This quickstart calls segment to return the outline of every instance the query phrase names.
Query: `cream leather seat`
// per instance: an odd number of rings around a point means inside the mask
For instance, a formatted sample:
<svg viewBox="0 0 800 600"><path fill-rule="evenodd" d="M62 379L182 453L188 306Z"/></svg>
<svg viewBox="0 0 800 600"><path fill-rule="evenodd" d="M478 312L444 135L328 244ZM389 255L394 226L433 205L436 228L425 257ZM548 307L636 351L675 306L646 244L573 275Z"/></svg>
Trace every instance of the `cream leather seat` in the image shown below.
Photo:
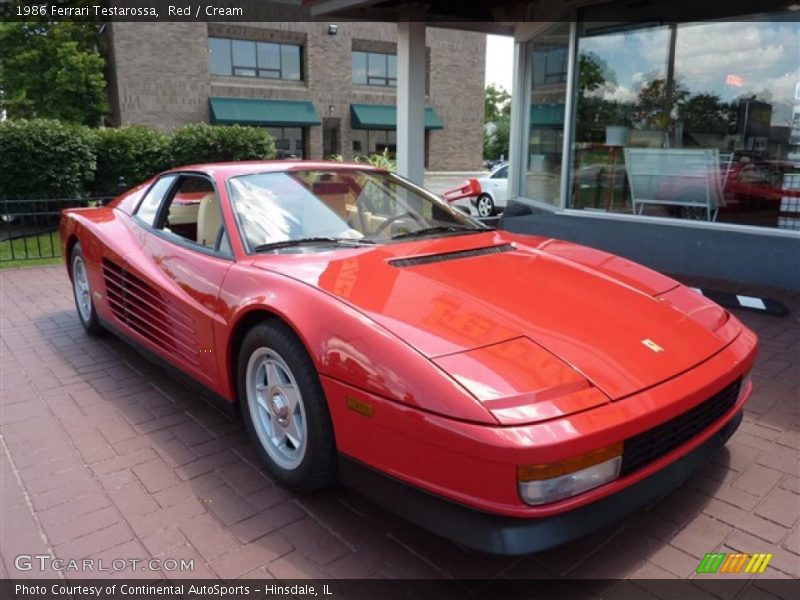
<svg viewBox="0 0 800 600"><path fill-rule="evenodd" d="M197 218L197 243L213 249L215 246L218 233L222 223L221 209L215 193L211 192L202 197L200 200Z"/></svg>

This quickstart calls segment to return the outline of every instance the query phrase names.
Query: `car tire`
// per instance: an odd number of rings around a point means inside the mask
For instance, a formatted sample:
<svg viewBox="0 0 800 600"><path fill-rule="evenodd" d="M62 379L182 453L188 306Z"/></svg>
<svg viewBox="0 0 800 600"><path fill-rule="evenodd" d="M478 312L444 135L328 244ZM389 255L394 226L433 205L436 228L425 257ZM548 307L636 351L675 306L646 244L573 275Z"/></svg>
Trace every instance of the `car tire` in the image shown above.
<svg viewBox="0 0 800 600"><path fill-rule="evenodd" d="M93 336L101 335L104 330L98 319L93 302L92 293L88 278L85 261L80 243L76 243L70 255L70 272L76 309L82 325L86 332Z"/></svg>
<svg viewBox="0 0 800 600"><path fill-rule="evenodd" d="M305 492L320 490L336 481L336 454L334 434L326 399L314 365L300 340L288 326L276 320L268 320L258 324L248 331L244 338L238 355L237 378L240 404L246 427L269 471L277 481L294 490Z"/></svg>
<svg viewBox="0 0 800 600"><path fill-rule="evenodd" d="M496 213L496 209L492 197L487 194L481 194L478 198L476 204L476 209L479 216L483 218L494 216Z"/></svg>

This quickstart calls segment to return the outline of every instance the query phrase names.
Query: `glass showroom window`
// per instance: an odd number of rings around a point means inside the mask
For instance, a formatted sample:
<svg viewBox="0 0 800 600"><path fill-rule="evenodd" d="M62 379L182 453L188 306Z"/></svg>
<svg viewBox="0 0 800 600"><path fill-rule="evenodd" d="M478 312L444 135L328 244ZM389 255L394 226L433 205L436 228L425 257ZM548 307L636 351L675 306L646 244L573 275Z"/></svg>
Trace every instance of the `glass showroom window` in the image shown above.
<svg viewBox="0 0 800 600"><path fill-rule="evenodd" d="M277 158L281 159L292 158L306 158L305 143L305 128L297 127L267 127L267 130L273 138L275 142L277 154Z"/></svg>
<svg viewBox="0 0 800 600"><path fill-rule="evenodd" d="M692 23L639 27L584 22L578 41L575 136L568 206L577 209L796 229L800 227L800 32L790 15L774 15L772 20Z"/></svg>
<svg viewBox="0 0 800 600"><path fill-rule="evenodd" d="M395 54L378 53L372 52L352 51L352 75L354 84L390 87L396 87L397 69L397 59Z"/></svg>
<svg viewBox="0 0 800 600"><path fill-rule="evenodd" d="M301 57L301 46L297 45L259 42L209 37L209 67L211 74L291 80L302 80Z"/></svg>
<svg viewBox="0 0 800 600"><path fill-rule="evenodd" d="M567 81L570 23L559 23L548 30L527 45L528 61L530 68L530 111L528 117L529 130L525 155L526 167L521 184L521 194L526 197L559 206L567 90Z"/></svg>

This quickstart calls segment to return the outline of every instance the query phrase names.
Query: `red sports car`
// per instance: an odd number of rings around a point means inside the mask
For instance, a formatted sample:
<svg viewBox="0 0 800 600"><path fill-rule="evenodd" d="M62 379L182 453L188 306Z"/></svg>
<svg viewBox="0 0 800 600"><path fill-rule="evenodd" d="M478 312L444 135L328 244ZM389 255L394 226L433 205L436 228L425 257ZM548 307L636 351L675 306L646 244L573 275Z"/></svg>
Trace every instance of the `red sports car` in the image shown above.
<svg viewBox="0 0 800 600"><path fill-rule="evenodd" d="M493 553L527 553L560 544L604 525L668 492L718 450L736 429L752 387L748 376L756 354L757 338L730 313L671 279L608 253L552 239L517 235L485 226L395 174L366 166L298 161L198 165L165 172L103 207L66 210L61 219L62 243L80 320L91 335L110 329L185 374L226 405L239 410L273 478L296 490L314 490L338 481L357 488L405 517L459 543Z"/></svg>

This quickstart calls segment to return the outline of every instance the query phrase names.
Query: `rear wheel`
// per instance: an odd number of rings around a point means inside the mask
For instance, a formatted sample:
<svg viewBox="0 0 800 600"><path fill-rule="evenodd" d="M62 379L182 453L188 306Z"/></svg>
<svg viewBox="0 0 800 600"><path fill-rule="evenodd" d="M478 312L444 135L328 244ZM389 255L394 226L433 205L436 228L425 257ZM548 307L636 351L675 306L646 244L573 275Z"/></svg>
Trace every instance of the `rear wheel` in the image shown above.
<svg viewBox="0 0 800 600"><path fill-rule="evenodd" d="M476 205L477 212L480 217L489 217L494 216L496 211L494 203L492 197L487 194L483 194L478 197Z"/></svg>
<svg viewBox="0 0 800 600"><path fill-rule="evenodd" d="M91 335L99 335L104 331L98 320L93 303L92 292L89 282L87 270L80 243L76 243L73 248L70 260L70 271L72 279L73 293L79 318L85 330Z"/></svg>
<svg viewBox="0 0 800 600"><path fill-rule="evenodd" d="M247 428L268 468L275 478L287 486L300 491L311 491L323 488L336 480L336 458L334 437L326 400L314 365L297 336L285 324L275 321L266 321L255 326L245 336L239 353L238 366L238 389Z"/></svg>

